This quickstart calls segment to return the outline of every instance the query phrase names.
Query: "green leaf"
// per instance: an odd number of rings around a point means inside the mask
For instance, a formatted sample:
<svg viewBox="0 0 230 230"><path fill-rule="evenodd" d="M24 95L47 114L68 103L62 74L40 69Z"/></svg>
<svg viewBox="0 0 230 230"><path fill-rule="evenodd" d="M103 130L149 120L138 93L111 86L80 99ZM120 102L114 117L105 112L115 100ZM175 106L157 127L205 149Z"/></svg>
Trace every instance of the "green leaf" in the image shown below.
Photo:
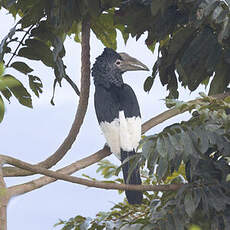
<svg viewBox="0 0 230 230"><path fill-rule="evenodd" d="M156 16L160 10L162 12L164 10L165 4L165 0L153 0L152 3L151 8L151 12L153 16Z"/></svg>
<svg viewBox="0 0 230 230"><path fill-rule="evenodd" d="M34 52L33 48L25 47L23 47L19 50L18 55L19 56L23 57L33 60L40 60L40 56Z"/></svg>
<svg viewBox="0 0 230 230"><path fill-rule="evenodd" d="M177 69L180 76L180 81L181 79L183 85L188 87L193 92L200 84L202 82L212 75L215 68L221 56L221 49L216 36L213 32L213 28L206 26L198 33L193 40L185 50L180 60L181 65L177 65Z"/></svg>
<svg viewBox="0 0 230 230"><path fill-rule="evenodd" d="M184 200L185 210L188 215L188 216L192 217L193 214L196 208L194 204L194 203L193 199L192 194L191 192L187 192L185 195Z"/></svg>
<svg viewBox="0 0 230 230"><path fill-rule="evenodd" d="M12 94L9 89L5 88L6 89L2 89L1 92L4 97L9 101L7 102L10 102L10 98L12 95ZM1 85L0 87L1 89Z"/></svg>
<svg viewBox="0 0 230 230"><path fill-rule="evenodd" d="M181 219L181 214L178 212L173 212L173 217L175 224L177 228L177 230L184 230L184 225L182 217Z"/></svg>
<svg viewBox="0 0 230 230"><path fill-rule="evenodd" d="M29 77L29 85L32 90L37 97L39 97L39 93L40 94L42 93L42 89L43 85L40 79L40 78L37 77L32 75L27 76Z"/></svg>
<svg viewBox="0 0 230 230"><path fill-rule="evenodd" d="M17 62L12 63L11 66L12 67L17 70L25 74L27 74L33 71L33 69L29 67L26 63L17 61Z"/></svg>
<svg viewBox="0 0 230 230"><path fill-rule="evenodd" d="M126 30L126 27L123 25L119 24L114 26L119 30L120 30L121 33L124 41L125 43L126 44L128 40L129 36L129 34Z"/></svg>
<svg viewBox="0 0 230 230"><path fill-rule="evenodd" d="M46 65L50 67L53 67L54 63L52 51L50 49L45 43L36 39L27 39L26 42L27 47L23 47L19 50L18 55L32 60L40 60Z"/></svg>
<svg viewBox="0 0 230 230"><path fill-rule="evenodd" d="M229 79L230 69L229 64L226 63L222 60L220 60L220 61L217 67L216 66L215 74L211 82L209 91L209 95L213 95L217 94L222 93L224 92L226 88L229 83Z"/></svg>
<svg viewBox="0 0 230 230"><path fill-rule="evenodd" d="M230 104L230 96L229 96L224 99L225 102Z"/></svg>
<svg viewBox="0 0 230 230"><path fill-rule="evenodd" d="M149 157L151 153L152 155L155 149L155 142L153 140L147 139L146 141L145 139L142 147L142 153L147 160L149 160Z"/></svg>
<svg viewBox="0 0 230 230"><path fill-rule="evenodd" d="M44 10L45 6L47 3L47 1L39 0L41 1L36 0L31 6L30 4L30 8L27 7L23 5L25 7L21 9L22 11L26 10L25 14L20 21L22 28L26 28L34 24L38 23L41 18L44 17Z"/></svg>
<svg viewBox="0 0 230 230"><path fill-rule="evenodd" d="M150 76L148 77L147 78L144 83L144 90L145 92L149 92L151 90L154 80L154 78Z"/></svg>
<svg viewBox="0 0 230 230"><path fill-rule="evenodd" d="M200 189L195 189L193 193L194 195L193 201L194 205L194 208L197 209L200 203L201 199L201 193Z"/></svg>
<svg viewBox="0 0 230 230"><path fill-rule="evenodd" d="M32 108L32 101L31 96L27 91L26 89L21 82L11 75L7 74L0 78L0 81L5 88L7 87L13 94L16 97L20 104L21 104L28 107ZM0 90L2 90L1 87Z"/></svg>
<svg viewBox="0 0 230 230"><path fill-rule="evenodd" d="M74 22L69 33L67 34L71 35L73 33L75 34L74 39L76 42L80 43L81 41L81 35L82 27L80 22Z"/></svg>
<svg viewBox="0 0 230 230"><path fill-rule="evenodd" d="M162 157L161 157L158 163L158 166L156 172L157 176L159 179L160 180L163 178L166 173L168 169L168 163L167 159L166 159Z"/></svg>
<svg viewBox="0 0 230 230"><path fill-rule="evenodd" d="M50 67L53 67L54 63L52 51L51 51L49 46L42 41L37 39L27 39L25 42L28 48L33 49L29 51L31 52L37 57L46 65ZM21 56L20 54L20 50L19 53L20 57Z"/></svg>
<svg viewBox="0 0 230 230"><path fill-rule="evenodd" d="M37 39L38 37L38 39L46 42L48 41L53 42L55 37L55 35L54 28L46 21L41 21L36 27L31 30L30 34Z"/></svg>
<svg viewBox="0 0 230 230"><path fill-rule="evenodd" d="M176 224L175 223L173 218L171 214L168 214L166 218L167 218L166 225L166 229L169 230L174 230L178 227L174 225Z"/></svg>
<svg viewBox="0 0 230 230"><path fill-rule="evenodd" d="M2 62L0 62L0 78L4 73L4 63Z"/></svg>
<svg viewBox="0 0 230 230"><path fill-rule="evenodd" d="M212 206L216 209L217 212L224 211L226 203L227 203L229 198L226 198L226 201L224 195L221 191L221 190L216 187L215 188L214 186L209 189L209 199L214 201L209 205Z"/></svg>
<svg viewBox="0 0 230 230"><path fill-rule="evenodd" d="M161 136L157 138L156 147L156 149L158 152L162 157L166 157L167 155L166 147L165 145L164 138Z"/></svg>
<svg viewBox="0 0 230 230"><path fill-rule="evenodd" d="M190 226L188 230L203 230L197 225L193 225L191 226Z"/></svg>
<svg viewBox="0 0 230 230"><path fill-rule="evenodd" d="M96 19L100 14L102 10L100 6L101 5L101 1L99 0L85 0L86 4L87 4L89 13L92 17Z"/></svg>
<svg viewBox="0 0 230 230"><path fill-rule="evenodd" d="M113 14L109 14L109 13L107 14L102 14L97 20L93 20L91 23L91 28L99 40L107 47L113 48L115 51L117 47L116 36L116 30L113 23Z"/></svg>
<svg viewBox="0 0 230 230"><path fill-rule="evenodd" d="M169 142L170 141L172 146L178 151L183 151L183 146L181 142L180 138L177 134L175 131L175 133L169 132L168 134L169 138Z"/></svg>
<svg viewBox="0 0 230 230"><path fill-rule="evenodd" d="M5 109L4 102L0 94L0 123L1 123L4 117Z"/></svg>

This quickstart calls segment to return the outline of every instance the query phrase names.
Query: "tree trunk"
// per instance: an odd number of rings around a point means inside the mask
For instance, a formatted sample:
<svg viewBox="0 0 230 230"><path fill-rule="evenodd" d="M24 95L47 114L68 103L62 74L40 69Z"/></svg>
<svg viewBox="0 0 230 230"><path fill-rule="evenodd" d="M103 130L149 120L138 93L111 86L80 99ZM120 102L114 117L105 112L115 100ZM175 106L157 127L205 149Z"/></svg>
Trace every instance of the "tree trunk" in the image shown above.
<svg viewBox="0 0 230 230"><path fill-rule="evenodd" d="M3 177L2 168L2 164L0 164L0 230L7 230L7 211L8 197L8 193L6 185Z"/></svg>
<svg viewBox="0 0 230 230"><path fill-rule="evenodd" d="M7 203L8 203L6 195L2 195L1 193L0 198L0 230L7 230ZM4 193L7 191L3 192Z"/></svg>

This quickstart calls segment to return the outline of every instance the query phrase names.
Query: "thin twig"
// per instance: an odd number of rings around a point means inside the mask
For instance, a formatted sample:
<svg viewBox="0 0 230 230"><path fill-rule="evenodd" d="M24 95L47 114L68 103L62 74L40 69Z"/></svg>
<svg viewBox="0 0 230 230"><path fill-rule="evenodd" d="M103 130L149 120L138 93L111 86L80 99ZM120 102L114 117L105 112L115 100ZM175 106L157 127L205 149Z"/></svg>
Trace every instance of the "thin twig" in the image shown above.
<svg viewBox="0 0 230 230"><path fill-rule="evenodd" d="M30 26L28 30L27 30L19 43L10 59L7 64L6 67L8 67L13 58L17 55L17 52L20 47L23 43L24 40L32 28L33 28L35 24L34 24Z"/></svg>

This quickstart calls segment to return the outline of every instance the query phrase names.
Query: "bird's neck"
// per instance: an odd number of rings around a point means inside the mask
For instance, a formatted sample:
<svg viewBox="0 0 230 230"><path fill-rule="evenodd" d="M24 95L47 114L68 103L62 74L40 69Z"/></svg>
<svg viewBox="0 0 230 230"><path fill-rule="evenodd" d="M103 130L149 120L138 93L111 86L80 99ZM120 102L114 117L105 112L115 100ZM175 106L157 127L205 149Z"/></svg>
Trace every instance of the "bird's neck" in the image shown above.
<svg viewBox="0 0 230 230"><path fill-rule="evenodd" d="M114 73L113 75L107 74L109 75L105 74L101 75L96 77L94 77L94 82L95 86L100 85L106 88L117 87L123 87L124 83L122 77L123 76L119 73Z"/></svg>

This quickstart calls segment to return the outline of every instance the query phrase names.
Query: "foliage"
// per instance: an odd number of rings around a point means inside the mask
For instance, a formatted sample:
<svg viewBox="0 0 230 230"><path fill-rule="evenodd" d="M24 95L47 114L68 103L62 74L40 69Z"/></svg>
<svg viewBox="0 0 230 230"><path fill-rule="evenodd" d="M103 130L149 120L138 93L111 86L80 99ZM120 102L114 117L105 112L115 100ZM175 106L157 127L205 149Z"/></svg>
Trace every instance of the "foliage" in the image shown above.
<svg viewBox="0 0 230 230"><path fill-rule="evenodd" d="M15 18L16 14L22 18L17 23L3 39L0 44L0 62L4 64L4 68L6 69L11 67L28 76L29 86L37 97L42 91L42 82L40 77L28 74L33 71L27 63L28 59L35 61L40 61L45 65L52 68L55 76L54 83L54 91L57 83L61 86L61 81L65 78L75 91L77 95L81 95L77 86L66 73L66 67L63 61L65 54L64 42L67 35L75 34L75 41L80 42L81 23L84 18L88 18L91 22L91 28L96 35L105 45L116 49L116 28L120 29L126 41L129 35L125 32L125 25L118 25L114 26L113 20L114 12L114 7L120 5L121 1L115 0L111 1L89 0L72 0L67 3L63 0L52 1L38 0L34 1L26 0L2 0L0 3L0 8L3 7L9 11ZM1 104L0 117L3 118L4 112L4 103L1 96L0 100ZM20 60L10 64L15 57L20 58ZM50 103L54 105L53 97ZM31 100L31 95L27 92L29 96ZM17 44L16 49L14 44Z"/></svg>
<svg viewBox="0 0 230 230"><path fill-rule="evenodd" d="M36 0L1 0L0 6L5 8L14 16L20 16L20 20L16 24L3 39L0 44L0 123L3 119L5 108L4 100L10 101L12 95L23 105L32 107L31 94L16 77L10 74L10 67L27 76L30 88L37 97L42 91L42 76L34 76L28 60L39 61L54 70L54 88L64 79L68 81L79 96L79 91L76 85L66 73L66 67L63 61L65 54L64 42L67 35L74 35L75 41L81 42L81 22L85 19L89 20L91 28L99 40L106 46L116 49L116 38L117 30L121 30L125 43L130 35L138 39L143 33L147 32L146 44L152 52L158 42L158 58L153 67L152 75L147 78L144 84L144 91L150 91L156 77L160 78L162 85L166 85L169 92L168 99L179 97L178 87L179 83L193 92L201 83L206 85L210 82L209 95L225 92L229 90L230 59L229 55L230 45L230 28L229 11L230 1L206 0L175 0L171 1L161 0L58 0L54 1ZM62 225L64 230L79 229L160 229L196 230L201 229L222 230L229 229L230 211L229 161L230 147L230 138L229 97L222 101L203 96L202 100L194 103L176 103L176 107L182 110L186 109L194 113L190 120L168 126L160 133L144 137L141 143L142 151L139 158L147 167L148 171L142 168L142 175L143 183L156 185L177 183L184 184L179 191L155 192L145 192L143 205L138 206L131 206L126 201L117 204L108 212L104 213L100 212L94 219L83 217L79 215L66 221L61 221L56 225ZM102 161L99 165L98 171L103 175L107 182L122 183L122 179L116 177L119 172L119 168L107 161ZM168 104L175 101L168 100ZM96 179L86 176L90 179Z"/></svg>
<svg viewBox="0 0 230 230"><path fill-rule="evenodd" d="M158 59L153 68L152 76L147 77L144 86L145 91L151 90L155 77L159 75L162 85L166 85L169 92L168 98L179 98L178 82L193 91L201 84L207 84L214 74L209 93L214 94L228 90L229 78L229 37L230 33L229 12L229 1L207 0L197 1L193 0L189 1L130 0L126 1L118 0L88 0L68 1L68 5L64 0L50 1L38 0L34 1L26 0L1 0L0 7L6 8L14 17L18 14L21 18L16 25L2 41L0 47L0 61L6 63L5 68L10 67L14 68L25 74L29 71L26 59L40 61L47 66L52 67L55 75L54 88L58 82L61 87L61 80L66 79L78 95L80 93L77 86L66 73L63 58L65 54L64 42L67 35L75 34L75 41L80 42L81 23L84 18L90 20L92 30L104 45L116 49L116 29L120 30L126 42L130 34L137 39L145 32L149 33L145 43L153 52L156 42L160 43L158 50ZM20 63L9 65L13 58L22 56ZM17 49L12 52L12 44L19 42ZM42 91L36 90L36 96ZM53 97L50 103L54 104ZM40 77L35 78L40 81Z"/></svg>
<svg viewBox="0 0 230 230"><path fill-rule="evenodd" d="M210 77L214 75L210 89L210 95L226 91L229 83L229 40L230 34L229 25L229 1L208 0L194 1L196 0L186 1L164 1L155 0L151 1L128 1L130 4L125 4L116 12L115 23L126 24L126 31L138 38L146 31L148 31L148 36L145 43L152 49L158 41L160 44L158 50L158 59L153 68L152 76L148 77L144 85L145 92L150 90L158 72L162 85L166 85L169 92L168 98L178 98L179 94L178 90L178 82L181 82L182 86L186 87L193 92L200 84L208 84Z"/></svg>
<svg viewBox="0 0 230 230"><path fill-rule="evenodd" d="M13 94L18 101L18 102L23 105L31 108L32 106L32 102L30 94L28 92L21 82L11 75L7 74L4 74L4 66L2 62L0 62L0 109L0 122L2 121L4 116L5 108L4 102L2 97L6 98L9 102ZM39 86L42 86L40 85L36 86L38 87L37 90L41 90ZM32 79L31 84L36 84Z"/></svg>
<svg viewBox="0 0 230 230"><path fill-rule="evenodd" d="M158 221L163 225L155 229L186 229L187 224L197 224L203 229L228 229L230 215L229 211L230 198L229 200L230 190L228 176L230 172L229 160L230 150L230 120L229 115L225 113L229 108L229 98L221 101L210 98L204 97L200 102L195 104L196 112L192 118L188 121L166 127L161 133L151 136L146 137L143 144L143 151L142 155L146 160L150 175L156 173L157 180L161 183L165 183L165 179L174 172L178 170L181 164L185 164L186 179L189 183L184 186L177 192L173 198L168 199L166 204L159 209L158 205L153 214L156 224ZM185 105L181 104L181 110L185 106L189 106L191 111L194 109L194 105ZM170 228L169 226L175 226Z"/></svg>
<svg viewBox="0 0 230 230"><path fill-rule="evenodd" d="M78 216L67 221L60 221L57 225L63 225L63 229L147 229L157 229L162 230L179 229L177 230L208 229L212 230L221 229L228 229L229 226L230 214L229 210L230 206L230 186L229 182L230 168L229 164L230 154L230 120L229 115L225 113L230 108L229 97L221 101L204 95L198 102L188 104L182 103L176 103L177 108L190 110L193 115L190 120L186 121L166 127L163 131L158 134L143 137L141 142L142 150L140 157L145 163L148 170L141 168L141 175L143 184L185 184L177 191L153 192L144 192L144 200L142 205L130 205L125 201L114 205L109 212L99 212L95 218L86 218L81 216L80 222ZM116 170L117 166L106 160L98 163L98 170L106 179L113 178L117 175ZM116 178L111 182L116 182L121 180Z"/></svg>

